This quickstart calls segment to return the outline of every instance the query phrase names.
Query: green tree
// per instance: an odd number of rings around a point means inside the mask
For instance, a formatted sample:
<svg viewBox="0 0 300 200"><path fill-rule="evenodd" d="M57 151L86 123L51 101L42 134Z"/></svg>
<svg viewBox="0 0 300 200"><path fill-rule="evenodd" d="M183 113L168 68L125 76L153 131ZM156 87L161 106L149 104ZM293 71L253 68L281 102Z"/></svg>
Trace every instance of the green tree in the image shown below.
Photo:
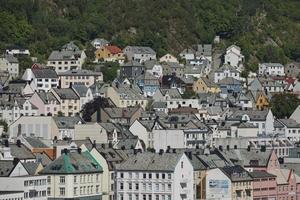
<svg viewBox="0 0 300 200"><path fill-rule="evenodd" d="M276 94L272 97L271 102L271 109L273 113L277 118L281 118L290 117L290 116L294 111L300 103L300 101L296 95L288 93L282 93L280 94Z"/></svg>
<svg viewBox="0 0 300 200"><path fill-rule="evenodd" d="M102 67L101 72L102 70L104 82L111 82L117 77L117 73L119 69L120 71L120 66L118 62L105 62L104 65L104 67Z"/></svg>

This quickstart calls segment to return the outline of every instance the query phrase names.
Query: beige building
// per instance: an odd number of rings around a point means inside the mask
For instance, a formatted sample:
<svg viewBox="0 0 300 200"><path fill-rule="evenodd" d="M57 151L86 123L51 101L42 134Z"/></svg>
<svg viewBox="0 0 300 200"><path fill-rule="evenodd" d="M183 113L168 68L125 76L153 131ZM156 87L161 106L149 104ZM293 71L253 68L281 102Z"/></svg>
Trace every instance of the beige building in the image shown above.
<svg viewBox="0 0 300 200"><path fill-rule="evenodd" d="M108 136L106 130L99 124L94 122L90 122L92 123L80 124L75 125L75 140L82 140L87 138L88 136L92 142L93 141L95 140L98 143L108 143Z"/></svg>
<svg viewBox="0 0 300 200"><path fill-rule="evenodd" d="M47 175L48 189L47 187L48 198L51 199L101 199L102 193L101 185L102 175L103 170L101 166L92 156L88 151L82 152L78 149L73 152L69 150L65 149L63 154L44 168L41 173L44 175Z"/></svg>
<svg viewBox="0 0 300 200"><path fill-rule="evenodd" d="M196 93L219 93L221 91L218 85L217 85L209 80L208 78L204 77L200 77L198 80L193 83L193 91Z"/></svg>
<svg viewBox="0 0 300 200"><path fill-rule="evenodd" d="M44 139L53 139L56 135L58 138L59 134L59 130L55 122L51 116L21 116L21 117L9 126L9 130L8 131L10 138L15 138L19 136L19 135L30 136L41 137Z"/></svg>
<svg viewBox="0 0 300 200"><path fill-rule="evenodd" d="M86 86L86 87L90 87L92 85L97 82L103 82L103 76L102 72L95 72L88 70L78 70L75 69L64 72L58 73L58 75L60 80L60 84L61 88L69 88L71 83L72 85L77 84L82 84Z"/></svg>
<svg viewBox="0 0 300 200"><path fill-rule="evenodd" d="M55 89L51 89L51 91L56 98L57 98L59 102L61 107L60 108L61 112L65 115L63 116L74 116L79 113L80 109L80 97L75 93L73 89L69 88L61 88L63 89L53 88Z"/></svg>
<svg viewBox="0 0 300 200"><path fill-rule="evenodd" d="M160 62L173 62L178 63L178 59L174 56L170 54L166 54L160 58L159 61Z"/></svg>
<svg viewBox="0 0 300 200"><path fill-rule="evenodd" d="M129 107L133 107L137 105L141 106L144 110L146 108L148 101L145 97L131 87L118 87L120 88L112 87L108 87L106 91L105 97L110 98L113 103L118 107L125 108Z"/></svg>

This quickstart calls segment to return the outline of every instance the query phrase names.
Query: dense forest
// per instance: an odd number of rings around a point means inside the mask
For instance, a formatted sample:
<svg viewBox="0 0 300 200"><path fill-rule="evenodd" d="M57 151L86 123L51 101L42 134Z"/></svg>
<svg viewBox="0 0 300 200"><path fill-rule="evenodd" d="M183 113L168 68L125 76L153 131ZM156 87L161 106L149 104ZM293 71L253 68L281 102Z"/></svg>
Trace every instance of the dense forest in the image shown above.
<svg viewBox="0 0 300 200"><path fill-rule="evenodd" d="M0 49L2 50L8 47L17 46L29 48L33 55L38 57L41 62L46 59L52 49L56 49L66 42L73 40L83 48L87 48L88 42L97 37L102 37L121 47L128 45L144 45L151 46L160 55L169 52L176 54L184 48L196 43L211 43L215 35L220 35L223 41L218 48L223 48L232 43L236 44L242 47L246 60L247 69L255 69L259 61L285 63L291 60L300 59L300 1L294 0L228 0L224 1L214 0L91 0L0 0Z"/></svg>

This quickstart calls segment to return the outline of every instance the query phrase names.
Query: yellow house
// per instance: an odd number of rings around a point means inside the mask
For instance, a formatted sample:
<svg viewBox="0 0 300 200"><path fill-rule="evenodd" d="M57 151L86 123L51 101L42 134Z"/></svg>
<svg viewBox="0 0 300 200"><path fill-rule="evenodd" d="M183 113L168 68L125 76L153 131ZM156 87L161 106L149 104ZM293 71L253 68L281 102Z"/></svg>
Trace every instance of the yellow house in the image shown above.
<svg viewBox="0 0 300 200"><path fill-rule="evenodd" d="M267 108L269 108L270 103L269 102L268 98L265 94L264 92L260 91L256 94L256 106L257 110L263 110Z"/></svg>
<svg viewBox="0 0 300 200"><path fill-rule="evenodd" d="M196 93L219 93L221 91L218 85L215 84L211 82L208 78L204 77L200 77L197 81L194 82L193 87L193 91Z"/></svg>
<svg viewBox="0 0 300 200"><path fill-rule="evenodd" d="M97 61L101 60L106 61L113 61L111 62L118 61L119 63L123 63L125 59L125 57L122 51L119 47L111 45L107 46L103 46L95 51L95 57Z"/></svg>

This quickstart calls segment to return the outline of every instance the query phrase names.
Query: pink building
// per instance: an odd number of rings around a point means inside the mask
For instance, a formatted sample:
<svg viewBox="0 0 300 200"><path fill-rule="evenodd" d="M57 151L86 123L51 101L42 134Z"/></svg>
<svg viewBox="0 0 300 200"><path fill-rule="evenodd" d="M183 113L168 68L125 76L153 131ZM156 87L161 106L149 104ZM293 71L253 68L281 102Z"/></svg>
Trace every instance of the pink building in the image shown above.
<svg viewBox="0 0 300 200"><path fill-rule="evenodd" d="M53 115L57 115L60 110L60 104L56 97L50 92L46 92L43 91L39 92L35 92L29 100L30 102L31 103L38 108L38 114L47 116L50 112Z"/></svg>
<svg viewBox="0 0 300 200"><path fill-rule="evenodd" d="M276 176L265 171L252 171L254 172L250 172L250 174L253 179L253 199L256 200L269 199L276 200L277 194L277 189Z"/></svg>

